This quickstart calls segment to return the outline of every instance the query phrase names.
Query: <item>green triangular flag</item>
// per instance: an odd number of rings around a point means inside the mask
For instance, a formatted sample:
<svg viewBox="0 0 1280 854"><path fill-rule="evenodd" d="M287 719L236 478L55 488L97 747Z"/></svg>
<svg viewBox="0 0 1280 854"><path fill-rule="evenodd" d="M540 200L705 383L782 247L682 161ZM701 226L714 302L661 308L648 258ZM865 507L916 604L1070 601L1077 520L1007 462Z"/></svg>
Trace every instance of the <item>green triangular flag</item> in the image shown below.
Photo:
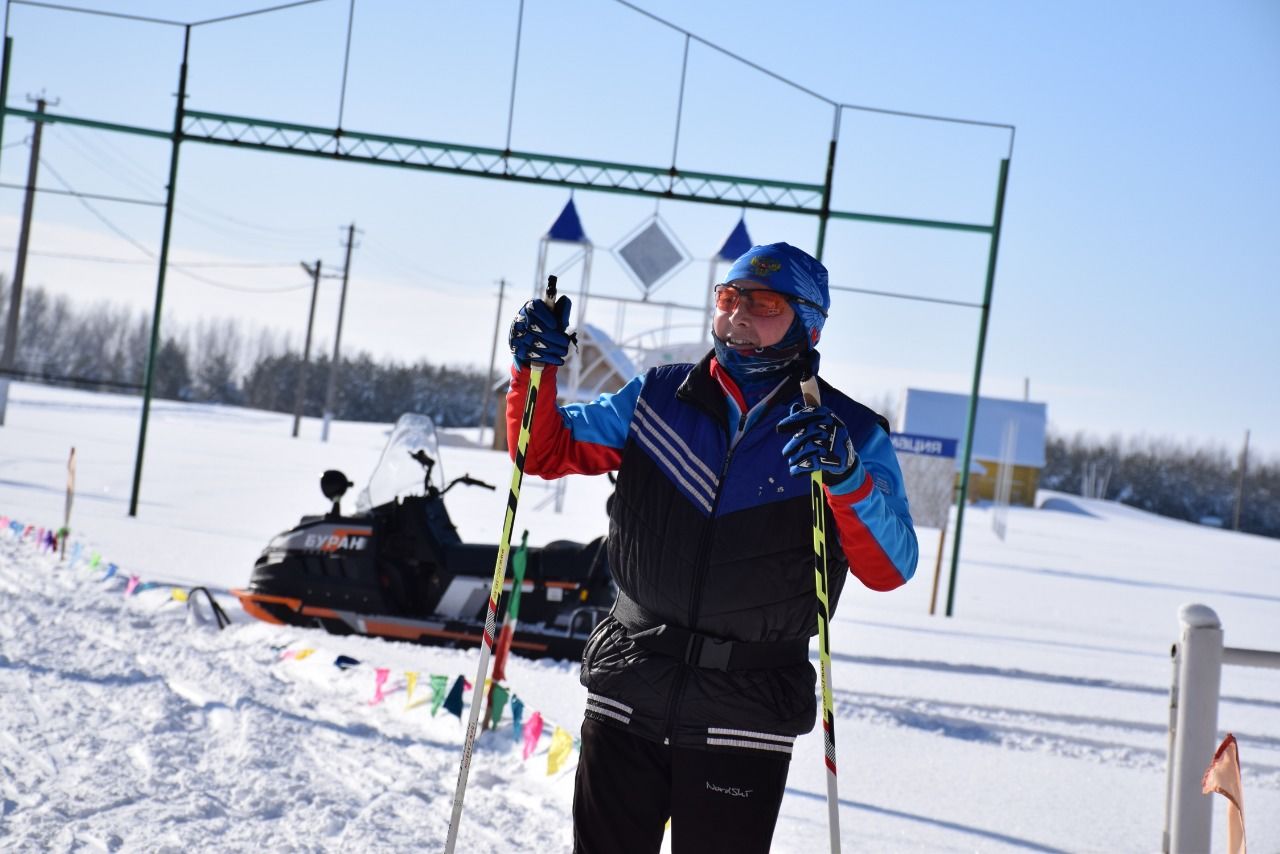
<svg viewBox="0 0 1280 854"><path fill-rule="evenodd" d="M506 704L509 694L509 690L500 684L495 683L491 685L490 694L490 699L491 711L489 721L489 728L496 728Z"/></svg>
<svg viewBox="0 0 1280 854"><path fill-rule="evenodd" d="M432 692L432 700L431 713L433 717L437 714L445 698L445 688L447 684L447 676L443 675L430 675L430 681Z"/></svg>
<svg viewBox="0 0 1280 854"><path fill-rule="evenodd" d="M514 578L512 592L508 609L508 616L513 622L518 616L523 580L527 565L528 549L527 545L528 531L524 530L521 543L512 557L512 563Z"/></svg>

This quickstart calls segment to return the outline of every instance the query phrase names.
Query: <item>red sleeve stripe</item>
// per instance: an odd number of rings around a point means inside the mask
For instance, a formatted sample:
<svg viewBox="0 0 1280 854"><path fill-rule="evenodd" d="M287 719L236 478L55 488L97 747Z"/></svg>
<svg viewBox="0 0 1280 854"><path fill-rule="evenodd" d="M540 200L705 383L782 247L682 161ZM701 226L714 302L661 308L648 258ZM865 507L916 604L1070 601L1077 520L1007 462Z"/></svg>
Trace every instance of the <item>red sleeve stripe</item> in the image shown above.
<svg viewBox="0 0 1280 854"><path fill-rule="evenodd" d="M869 529L852 507L852 503L869 494L869 489L860 488L854 496L833 496L827 491L828 504L832 507L840 537L840 543L846 556L851 572L868 588L879 591L888 591L903 585L906 580ZM864 487L870 486L872 482L869 476Z"/></svg>

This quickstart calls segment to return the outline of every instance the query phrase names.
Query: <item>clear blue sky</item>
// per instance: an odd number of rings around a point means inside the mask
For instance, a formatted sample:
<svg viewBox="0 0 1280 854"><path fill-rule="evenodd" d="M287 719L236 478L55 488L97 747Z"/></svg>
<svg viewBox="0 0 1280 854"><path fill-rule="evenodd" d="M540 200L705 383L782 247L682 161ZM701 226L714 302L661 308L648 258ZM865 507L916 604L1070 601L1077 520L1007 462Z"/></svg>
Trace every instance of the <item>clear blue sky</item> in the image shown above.
<svg viewBox="0 0 1280 854"><path fill-rule="evenodd" d="M1058 430L1151 435L1238 447L1246 427L1263 453L1280 454L1280 85L1280 6L1274 2L983 3L684 3L644 0L642 7L834 101L1017 125L984 376L983 394L1021 398L1025 377ZM299 258L340 266L339 226L354 219L365 234L356 252L344 347L400 358L486 365L500 277L512 282L503 318L532 287L538 241L567 199L565 190L191 145L183 146L173 252L177 259L278 265L201 269L206 278L257 289L303 285ZM665 167L671 159L684 37L611 0L526 0L513 148ZM502 148L505 143L517 1L462 4L357 1L343 124L349 128ZM9 104L43 89L69 114L160 128L171 125L182 31L15 5L8 12L15 47ZM337 123L349 3L334 1L196 29L192 39L190 108L329 126ZM843 111L834 205L842 210L989 222L1005 132ZM677 164L690 169L820 182L834 114L829 106L694 42L690 54ZM831 381L876 403L911 386L968 391L977 336L976 311L837 292L821 350ZM826 257L836 284L977 302L981 297L987 244L979 237L844 223L829 231ZM78 191L162 199L168 144L62 126L45 134L44 160ZM188 326L221 315L302 335L308 292L240 293L170 274L165 320ZM156 277L152 266L32 255L27 281L84 300L109 299L150 306ZM143 262L146 256L73 199L44 195L38 200L32 250ZM657 210L697 260L654 296L701 304L711 255L738 219L737 209L664 202ZM584 225L598 246L591 292L639 295L607 250L655 212L652 200L578 191ZM813 250L817 225L813 218L749 211L746 222L756 242L785 240ZM162 229L158 209L93 202L115 227L154 252ZM114 10L190 20L254 8L251 2L116 2ZM596 301L590 320L626 338L662 325L662 312L629 309L624 317ZM29 122L5 123L0 180L23 182ZM11 275L21 193L0 189L0 269ZM317 323L331 330L337 287L327 283ZM675 315L675 339L696 334L700 317ZM40 185L60 186L47 170Z"/></svg>

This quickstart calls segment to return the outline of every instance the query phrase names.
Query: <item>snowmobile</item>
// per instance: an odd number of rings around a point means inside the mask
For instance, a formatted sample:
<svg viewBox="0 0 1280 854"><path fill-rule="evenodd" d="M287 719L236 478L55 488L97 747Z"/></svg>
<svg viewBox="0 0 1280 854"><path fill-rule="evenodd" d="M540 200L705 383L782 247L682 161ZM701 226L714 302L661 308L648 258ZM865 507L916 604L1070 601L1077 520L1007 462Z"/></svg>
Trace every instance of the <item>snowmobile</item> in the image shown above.
<svg viewBox="0 0 1280 854"><path fill-rule="evenodd" d="M325 471L320 488L333 507L326 514L303 516L297 526L274 537L256 560L247 589L232 590L247 613L266 622L322 628L336 634L360 634L433 645L476 646L481 642L498 546L462 542L446 508L444 497L454 486L495 487L464 474L445 484L434 423L428 416L411 414L400 417L352 516L341 513L341 498L353 485L340 470ZM557 540L541 548L529 547L512 652L527 657L580 658L590 632L605 617L616 596L602 537L585 544ZM501 614L505 612L513 575L508 563Z"/></svg>

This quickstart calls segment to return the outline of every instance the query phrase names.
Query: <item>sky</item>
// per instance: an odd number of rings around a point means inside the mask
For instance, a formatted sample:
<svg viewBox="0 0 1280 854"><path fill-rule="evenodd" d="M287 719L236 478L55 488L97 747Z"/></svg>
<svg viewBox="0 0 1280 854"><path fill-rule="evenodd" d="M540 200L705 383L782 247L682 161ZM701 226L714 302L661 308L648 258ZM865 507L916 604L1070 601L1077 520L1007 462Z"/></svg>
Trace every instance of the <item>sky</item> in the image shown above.
<svg viewBox="0 0 1280 854"><path fill-rule="evenodd" d="M1254 453L1280 455L1280 400L1273 367L1280 362L1280 240L1280 7L1270 2L793 4L645 1L639 7L695 35L684 67L684 34L612 0L525 1L513 104L512 81L519 3L435 4L332 0L192 29L188 108L324 126L351 129L490 147L522 150L652 166L695 170L821 183L836 115L832 102L1016 126L983 371L983 394L1042 401L1057 432L1161 437L1237 450L1248 429ZM346 224L358 225L342 347L407 361L488 366L494 332L533 291L540 239L570 197L566 189L190 144L182 145L171 257L194 266L167 276L162 330L222 317L303 338L309 292L300 259L339 269ZM183 29L10 3L6 30L14 40L8 106L23 108L41 90L60 101L50 111L158 129L171 127ZM841 109L833 196L834 209L973 223L991 222L1000 161L1011 151L1007 129ZM980 317L973 308L836 290L821 347L826 378L874 405L901 400L906 387L969 391ZM578 190L573 197L594 247L588 320L620 340L656 345L698 338L702 314L609 303L596 295L641 296L610 250L657 215L694 259L652 297L702 306L712 257L738 220L739 209ZM159 207L39 195L26 281L88 305L107 299L151 309L163 215ZM823 254L835 286L980 304L989 246L983 235L847 222L832 222ZM45 132L38 185L161 202L169 164L169 143L58 124ZM750 210L745 221L755 243L786 241L815 252L818 223L810 216ZM0 184L24 183L31 123L5 120ZM0 271L12 275L22 193L0 190ZM319 347L331 347L339 283L325 280L316 316ZM548 259L571 297L584 287L571 247L551 246ZM192 21L256 8L249 2L191 2L180 8ZM134 0L109 4L114 11L173 18L173 4ZM499 307L498 280L511 283Z"/></svg>

